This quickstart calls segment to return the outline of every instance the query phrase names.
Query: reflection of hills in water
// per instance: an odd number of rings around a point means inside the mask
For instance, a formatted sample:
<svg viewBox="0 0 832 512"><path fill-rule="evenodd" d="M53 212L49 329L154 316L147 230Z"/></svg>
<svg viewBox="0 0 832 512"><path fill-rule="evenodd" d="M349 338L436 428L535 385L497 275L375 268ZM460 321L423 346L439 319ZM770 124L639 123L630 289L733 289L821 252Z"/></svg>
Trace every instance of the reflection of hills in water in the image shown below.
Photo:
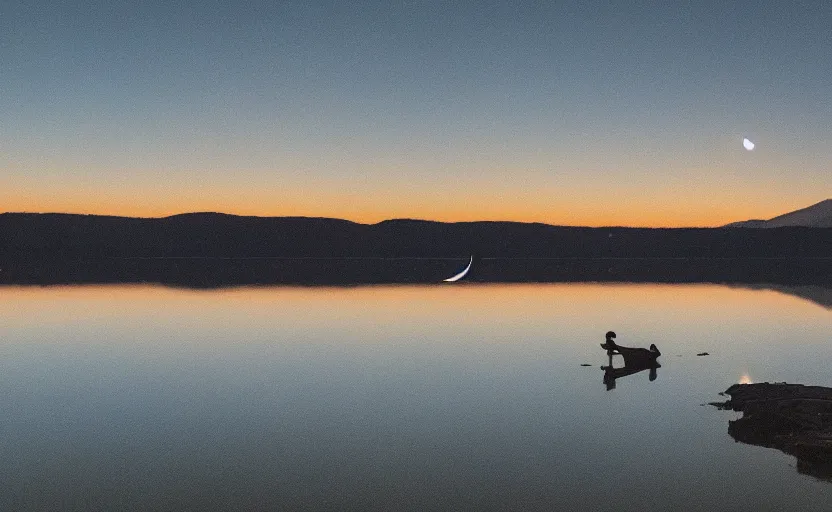
<svg viewBox="0 0 832 512"><path fill-rule="evenodd" d="M743 412L743 417L729 422L728 434L736 440L744 443L778 449L797 458L797 469L800 473L809 475L832 483L832 389L818 386L806 386L781 383L777 384L762 383L758 384L735 384L724 392L732 398L724 403L712 403L718 408Z"/></svg>
<svg viewBox="0 0 832 512"><path fill-rule="evenodd" d="M768 284L762 284L758 285L738 285L744 288L758 290L770 290L798 297L814 303L828 309L832 309L832 287L813 285L807 285L791 286Z"/></svg>
<svg viewBox="0 0 832 512"><path fill-rule="evenodd" d="M450 223L413 220L393 220L368 225L336 219L291 217L244 217L211 213L196 213L153 219L58 214L30 214L0 213L0 283L26 284L136 282L154 282L184 286L207 287L258 284L342 285L384 283L436 283L458 273L473 253L474 261L466 282L701 282L832 286L832 228L725 229L717 228L674 229L569 227L517 222L472 222Z"/></svg>
<svg viewBox="0 0 832 512"><path fill-rule="evenodd" d="M405 284L438 283L460 271L469 261L468 255L457 258L145 258L118 258L0 261L0 284L133 283L147 282L198 288L262 284L313 285ZM832 285L832 259L668 258L479 258L475 256L471 269L462 281L487 283L566 282L705 283L715 283L774 290L804 298L829 308Z"/></svg>

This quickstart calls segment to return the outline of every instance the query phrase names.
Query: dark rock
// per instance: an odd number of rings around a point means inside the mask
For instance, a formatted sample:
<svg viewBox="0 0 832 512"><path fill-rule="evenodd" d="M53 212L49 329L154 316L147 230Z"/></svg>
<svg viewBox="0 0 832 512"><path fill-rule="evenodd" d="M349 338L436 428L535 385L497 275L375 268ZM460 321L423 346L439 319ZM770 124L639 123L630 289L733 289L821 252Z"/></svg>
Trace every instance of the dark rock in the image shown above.
<svg viewBox="0 0 832 512"><path fill-rule="evenodd" d="M781 383L762 383L758 384L735 384L724 392L732 398L724 403L714 402L710 404L724 410L740 411L744 414L740 419L729 421L728 433L736 440L745 443L778 449L797 458L797 470L801 473L810 475L819 479L832 482L832 388Z"/></svg>

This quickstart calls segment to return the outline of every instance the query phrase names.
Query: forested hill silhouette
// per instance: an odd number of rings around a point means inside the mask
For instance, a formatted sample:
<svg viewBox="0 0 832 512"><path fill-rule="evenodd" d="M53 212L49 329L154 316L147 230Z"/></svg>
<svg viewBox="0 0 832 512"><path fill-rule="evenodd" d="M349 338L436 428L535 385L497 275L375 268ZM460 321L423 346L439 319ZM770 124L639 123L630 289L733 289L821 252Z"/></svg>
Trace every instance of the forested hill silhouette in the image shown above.
<svg viewBox="0 0 832 512"><path fill-rule="evenodd" d="M500 222L474 222L446 223L416 220L391 220L368 225L338 219L295 217L250 217L213 213L191 213L162 218L136 218L66 214L0 213L0 260L190 257L466 257L472 254L483 257L567 258L699 257L704 258L781 258L832 257L832 228L791 227L771 229L679 228L672 229L563 227L536 223Z"/></svg>

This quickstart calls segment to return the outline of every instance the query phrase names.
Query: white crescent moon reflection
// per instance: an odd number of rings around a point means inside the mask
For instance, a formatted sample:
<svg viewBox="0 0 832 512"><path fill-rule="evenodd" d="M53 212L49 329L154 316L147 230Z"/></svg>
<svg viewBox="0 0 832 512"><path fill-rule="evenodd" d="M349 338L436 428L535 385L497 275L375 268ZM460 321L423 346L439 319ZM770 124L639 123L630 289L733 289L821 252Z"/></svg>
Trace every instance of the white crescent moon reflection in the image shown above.
<svg viewBox="0 0 832 512"><path fill-rule="evenodd" d="M464 270L463 270L459 273L451 277L444 280L442 281L445 282L455 282L459 280L465 276L467 274L471 267L473 260L473 256L471 256L469 263Z"/></svg>

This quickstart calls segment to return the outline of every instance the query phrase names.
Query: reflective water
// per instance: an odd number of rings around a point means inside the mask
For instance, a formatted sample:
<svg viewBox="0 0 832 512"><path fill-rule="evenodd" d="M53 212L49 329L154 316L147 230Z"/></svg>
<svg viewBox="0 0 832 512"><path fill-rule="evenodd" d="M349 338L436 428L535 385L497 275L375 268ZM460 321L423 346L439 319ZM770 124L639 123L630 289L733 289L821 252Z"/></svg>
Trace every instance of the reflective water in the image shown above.
<svg viewBox="0 0 832 512"><path fill-rule="evenodd" d="M727 434L728 421L737 414L700 405L721 398L716 394L737 381L783 381L832 386L831 310L806 292L699 285L538 284L517 285L377 286L346 288L301 288L281 287L193 290L146 286L2 287L0 296L0 510L399 510L403 509L554 510L830 510L832 485L797 473L793 458L775 450L735 443ZM603 378L608 356L599 346L608 330L616 331L620 345L645 347L654 342L662 352L653 382L646 371L620 377L609 392Z"/></svg>

